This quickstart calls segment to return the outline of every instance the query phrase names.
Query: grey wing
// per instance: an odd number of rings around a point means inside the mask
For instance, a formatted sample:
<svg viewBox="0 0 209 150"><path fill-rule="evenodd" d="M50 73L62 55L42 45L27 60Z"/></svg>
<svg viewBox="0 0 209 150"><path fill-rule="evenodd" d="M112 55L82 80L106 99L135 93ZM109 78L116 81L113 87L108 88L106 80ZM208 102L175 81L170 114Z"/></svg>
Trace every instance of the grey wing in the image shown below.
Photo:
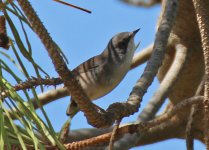
<svg viewBox="0 0 209 150"><path fill-rule="evenodd" d="M105 60L102 56L101 58L101 55L97 55L97 56L91 58L86 61L75 68L73 71L74 74L77 75L87 72L91 72L92 70L96 69L100 66L103 66L104 62L105 64Z"/></svg>

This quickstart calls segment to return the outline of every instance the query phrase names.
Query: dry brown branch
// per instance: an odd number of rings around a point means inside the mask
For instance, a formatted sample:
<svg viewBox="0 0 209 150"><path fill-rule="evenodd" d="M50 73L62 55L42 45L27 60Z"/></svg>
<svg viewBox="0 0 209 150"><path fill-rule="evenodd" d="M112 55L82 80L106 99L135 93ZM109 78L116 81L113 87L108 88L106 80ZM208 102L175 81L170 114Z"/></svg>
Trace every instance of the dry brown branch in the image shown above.
<svg viewBox="0 0 209 150"><path fill-rule="evenodd" d="M176 50L175 57L174 55L174 60L172 64L160 85L160 86L154 94L153 96L140 114L138 118L139 121L145 122L150 120L154 118L156 114L164 102L168 95L170 91L174 85L178 78L180 73L181 73L183 68L185 64L188 53L188 51L186 47L184 45L180 44L176 44L175 48Z"/></svg>
<svg viewBox="0 0 209 150"><path fill-rule="evenodd" d="M96 137L104 134L112 132L113 128L114 127L109 127L111 128L104 128L100 129L102 128L97 129L93 128L86 128L82 129L72 130L68 133L68 139L67 137L66 143L70 143L83 140L93 138L91 137Z"/></svg>
<svg viewBox="0 0 209 150"><path fill-rule="evenodd" d="M34 87L41 86L39 85L50 86L48 85L56 86L63 83L62 79L60 78L45 78L47 79L41 78L37 78L33 77L27 80L28 81L21 82L13 87L15 91L23 90L28 89L30 89Z"/></svg>
<svg viewBox="0 0 209 150"><path fill-rule="evenodd" d="M14 86L13 87L15 91L26 90L26 89L30 89L34 87L41 86L39 85L43 85L47 86L52 85L56 87L56 85L62 84L64 82L60 79L62 78L45 78L47 79L39 78L35 78L33 77L24 82L20 82L20 83ZM0 95L1 99L3 99L7 97L8 91L1 91Z"/></svg>
<svg viewBox="0 0 209 150"><path fill-rule="evenodd" d="M121 120L117 120L112 132L112 133L109 144L108 150L113 150L113 146L115 139L115 137L117 133L117 131L119 127Z"/></svg>
<svg viewBox="0 0 209 150"><path fill-rule="evenodd" d="M198 25L200 32L202 45L204 57L205 69L205 80L204 97L204 119L204 130L205 142L207 150L209 150L209 17L208 10L209 2L206 0L193 0L194 8L195 8Z"/></svg>
<svg viewBox="0 0 209 150"><path fill-rule="evenodd" d="M185 108L186 107L188 107L193 104L197 104L203 101L203 96L197 96L185 100L175 106L173 109L151 121L144 123L139 123L135 124L127 125L124 126L119 128L115 137L117 139L121 137L123 135L127 133L133 134L133 133L137 132L142 133L149 130L150 133L152 129L153 128L158 127L162 129L162 126L166 126L164 123L166 123L167 120L169 122L171 118L181 110ZM107 143L110 139L112 134L112 132L111 132L99 136L88 139L85 138L87 137L82 137L86 139L82 141L65 144L66 148L69 149L82 149L90 146L95 146L99 145L103 143ZM69 135L69 140L66 141L72 140L73 136ZM175 128L178 127L177 123L176 125ZM172 123L173 125L175 124L173 123ZM152 140L154 139L149 139Z"/></svg>
<svg viewBox="0 0 209 150"><path fill-rule="evenodd" d="M196 115L198 110L198 105L196 104L191 107L190 115L188 119L188 122L186 128L186 142L187 150L194 150L194 138L192 134L192 130L193 122L195 117L195 113Z"/></svg>
<svg viewBox="0 0 209 150"><path fill-rule="evenodd" d="M77 6L71 4L60 0L53 0L57 2L65 5L68 6L81 10L88 13L91 13L91 11Z"/></svg>
<svg viewBox="0 0 209 150"><path fill-rule="evenodd" d="M179 121L174 118L169 120L165 123L163 123L160 125L154 127L148 130L142 132L141 131L139 135L140 137L138 143L135 143L134 148L136 146L149 144L162 141L165 140L175 138L183 138L182 135L182 128L178 128L177 125L179 125ZM127 142L124 142L122 146L116 145L114 145L114 150L128 150L134 147L133 146L129 144L130 141ZM103 144L98 146L94 146L86 148L84 149L86 150L101 150L108 149L104 146L108 144L106 143ZM174 130L177 132L173 133L173 131ZM128 135L127 133L125 136ZM159 137L157 136L162 135ZM156 138L157 137L159 138Z"/></svg>

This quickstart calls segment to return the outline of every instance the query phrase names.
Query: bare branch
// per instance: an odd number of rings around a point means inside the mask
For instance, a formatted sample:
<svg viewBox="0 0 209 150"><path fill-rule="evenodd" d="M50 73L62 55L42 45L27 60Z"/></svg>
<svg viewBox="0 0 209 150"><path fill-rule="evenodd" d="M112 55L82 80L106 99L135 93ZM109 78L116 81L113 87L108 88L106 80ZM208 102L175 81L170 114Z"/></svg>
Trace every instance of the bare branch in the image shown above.
<svg viewBox="0 0 209 150"><path fill-rule="evenodd" d="M68 6L81 10L88 13L91 13L91 11L77 6L71 4L60 0L54 0L54 1L65 5Z"/></svg>
<svg viewBox="0 0 209 150"><path fill-rule="evenodd" d="M164 102L172 88L176 82L178 78L180 73L181 73L186 61L187 56L188 52L187 48L184 45L180 44L176 44L175 48L176 50L175 57L173 62L171 66L163 80L160 85L160 86L154 94L153 96L140 114L138 118L138 121L146 122L154 118L155 115L158 111Z"/></svg>
<svg viewBox="0 0 209 150"><path fill-rule="evenodd" d="M139 133L151 130L156 127L158 126L162 126L159 128L162 129L163 123L169 122L174 115L178 113L178 112L186 107L189 107L189 105L201 103L199 102L203 101L203 96L197 96L185 100L176 105L173 109L162 115L161 115L153 120L145 123L141 123L126 125L119 128L118 130L115 138L119 138L123 135L127 133L129 133L131 134L139 132ZM99 145L102 143L107 143L110 139L112 134L111 132L98 136L99 137L94 137L90 139L86 139L86 137L83 137L87 140L65 144L66 148L79 149L81 149L87 146L94 146ZM68 138L72 140L70 134ZM175 125L178 127L178 126L176 123ZM173 125L175 124L173 123L172 123ZM74 134L73 136L75 136ZM173 133L173 130L172 131ZM159 135L158 136L159 138Z"/></svg>
<svg viewBox="0 0 209 150"><path fill-rule="evenodd" d="M117 120L112 132L112 133L109 144L108 150L113 150L113 146L115 139L115 137L117 133L117 131L121 122L121 120Z"/></svg>
<svg viewBox="0 0 209 150"><path fill-rule="evenodd" d="M135 145L131 147L129 144L130 141L129 140L121 144L124 144L122 145L114 145L114 150L128 150L138 145L144 145L153 143L158 142L169 139L176 138L182 138L182 132L183 134L182 128L180 128L178 127L179 123L179 121L174 119L170 119L172 120L168 120L167 122L152 128L149 130L148 130L141 132L140 133L138 136L139 139L137 143L135 143ZM107 150L107 147L104 145L107 145L107 143L103 143L105 144L94 146L93 146L85 148L85 150ZM125 136L130 136L130 134L126 134ZM175 130L175 132L172 131ZM160 138L159 136L160 134ZM157 137L159 138L156 138Z"/></svg>
<svg viewBox="0 0 209 150"><path fill-rule="evenodd" d="M193 125L195 117L197 114L198 108L198 104L193 104L195 105L192 105L190 113L187 124L186 129L186 140L187 150L193 150L194 148L193 149L194 145L193 140L194 138L192 132ZM204 81L205 83L204 76L196 91L195 96L198 96L202 94L203 93L204 85Z"/></svg>
<svg viewBox="0 0 209 150"><path fill-rule="evenodd" d="M90 128L75 130L70 131L68 135L68 137L66 141L66 143L70 143L83 140L93 138L91 137L96 137L101 135L104 134L111 132L113 129L111 126L110 128L106 128L100 129Z"/></svg>
<svg viewBox="0 0 209 150"><path fill-rule="evenodd" d="M13 87L15 91L26 90L26 89L30 89L37 86L44 85L46 86L51 85L55 86L63 83L64 82L60 79L62 78L45 78L47 79L39 78L33 78L35 77L31 78L24 82L20 82L20 83L14 86ZM1 99L3 99L7 97L8 91L1 91L0 95Z"/></svg>

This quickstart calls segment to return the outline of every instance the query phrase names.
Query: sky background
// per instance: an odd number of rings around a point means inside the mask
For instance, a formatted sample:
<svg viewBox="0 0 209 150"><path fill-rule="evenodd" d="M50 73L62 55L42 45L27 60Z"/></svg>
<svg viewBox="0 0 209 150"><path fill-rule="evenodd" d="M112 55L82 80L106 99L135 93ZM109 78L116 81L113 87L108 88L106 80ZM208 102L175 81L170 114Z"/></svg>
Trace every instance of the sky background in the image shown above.
<svg viewBox="0 0 209 150"><path fill-rule="evenodd" d="M101 0L97 1L77 0L65 1L82 7L83 7L92 11L92 15L55 2L51 0L46 0L42 1L36 0L31 1L31 2L42 21L54 40L55 40L67 57L69 61L68 67L72 69L74 68L84 61L95 55L99 54L103 51L111 37L120 32L128 31L132 31L136 29L141 28L140 32L135 36L135 43L142 42L136 52L138 52L153 42L155 35L157 21L160 11L160 5L155 6L150 8L136 7L125 4L117 0ZM110 93L94 102L105 109L112 103L126 100L133 87L143 71L145 64L129 72L119 86ZM65 114L67 106L71 98L67 97L49 104L44 107L56 131L60 130L63 123L67 120L67 116ZM33 58L49 73L51 77L58 77L57 73L56 73L49 57L40 41L34 33L29 30L29 38L32 43L33 54ZM184 140L173 139L153 144L140 147L141 150L158 150L167 149L174 150L179 149L183 150L187 148ZM72 121L72 129L91 128L82 113L78 113ZM148 90L147 94L144 96L140 112L159 85L158 81L156 79L152 85ZM135 121L138 113L123 119L123 123ZM195 143L195 149L201 150L205 149L203 145L197 141ZM33 75L35 71L31 70L31 75ZM38 113L42 116L42 115L38 109ZM138 148L133 148L132 150L140 149ZM18 21L15 17L14 21ZM19 26L17 22L17 27Z"/></svg>

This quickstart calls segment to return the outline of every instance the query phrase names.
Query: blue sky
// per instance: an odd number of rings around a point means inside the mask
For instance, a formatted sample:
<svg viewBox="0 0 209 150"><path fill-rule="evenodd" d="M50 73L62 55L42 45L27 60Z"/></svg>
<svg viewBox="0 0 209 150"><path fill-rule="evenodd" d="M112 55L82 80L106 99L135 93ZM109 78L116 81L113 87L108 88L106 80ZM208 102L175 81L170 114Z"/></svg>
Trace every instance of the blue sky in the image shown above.
<svg viewBox="0 0 209 150"><path fill-rule="evenodd" d="M102 52L106 46L110 38L117 33L125 31L130 31L141 28L135 39L135 43L142 41L137 51L139 51L154 41L157 20L160 10L160 5L149 8L141 8L127 5L116 0L101 0L97 1L71 0L70 3L83 7L92 11L92 15L55 2L51 0L40 1L38 0L33 0L31 2L39 16L51 35L66 55L69 61L69 68L72 69L89 58ZM119 101L125 101L127 98L132 88L143 71L145 64L129 72L119 86L110 93L94 102L105 109L112 103ZM69 97L66 97L50 104L45 107L45 109L56 131L59 131L61 127L67 118L65 112L70 99ZM53 77L57 77L58 76L54 69L50 59L43 46L35 34L29 31L29 37L32 42L33 54L34 59ZM174 150L179 149L186 149L185 142L186 141L173 139L167 141L141 147L140 148L141 150L166 149ZM80 113L72 120L72 129L89 128L92 127L87 124L86 120L82 113ZM155 80L154 84L149 89L142 102L141 108L143 108L158 86L158 82ZM123 119L123 122L130 122L136 120L137 114ZM204 149L204 146L199 142L195 142L195 148L199 150ZM42 114L38 111L41 116Z"/></svg>

